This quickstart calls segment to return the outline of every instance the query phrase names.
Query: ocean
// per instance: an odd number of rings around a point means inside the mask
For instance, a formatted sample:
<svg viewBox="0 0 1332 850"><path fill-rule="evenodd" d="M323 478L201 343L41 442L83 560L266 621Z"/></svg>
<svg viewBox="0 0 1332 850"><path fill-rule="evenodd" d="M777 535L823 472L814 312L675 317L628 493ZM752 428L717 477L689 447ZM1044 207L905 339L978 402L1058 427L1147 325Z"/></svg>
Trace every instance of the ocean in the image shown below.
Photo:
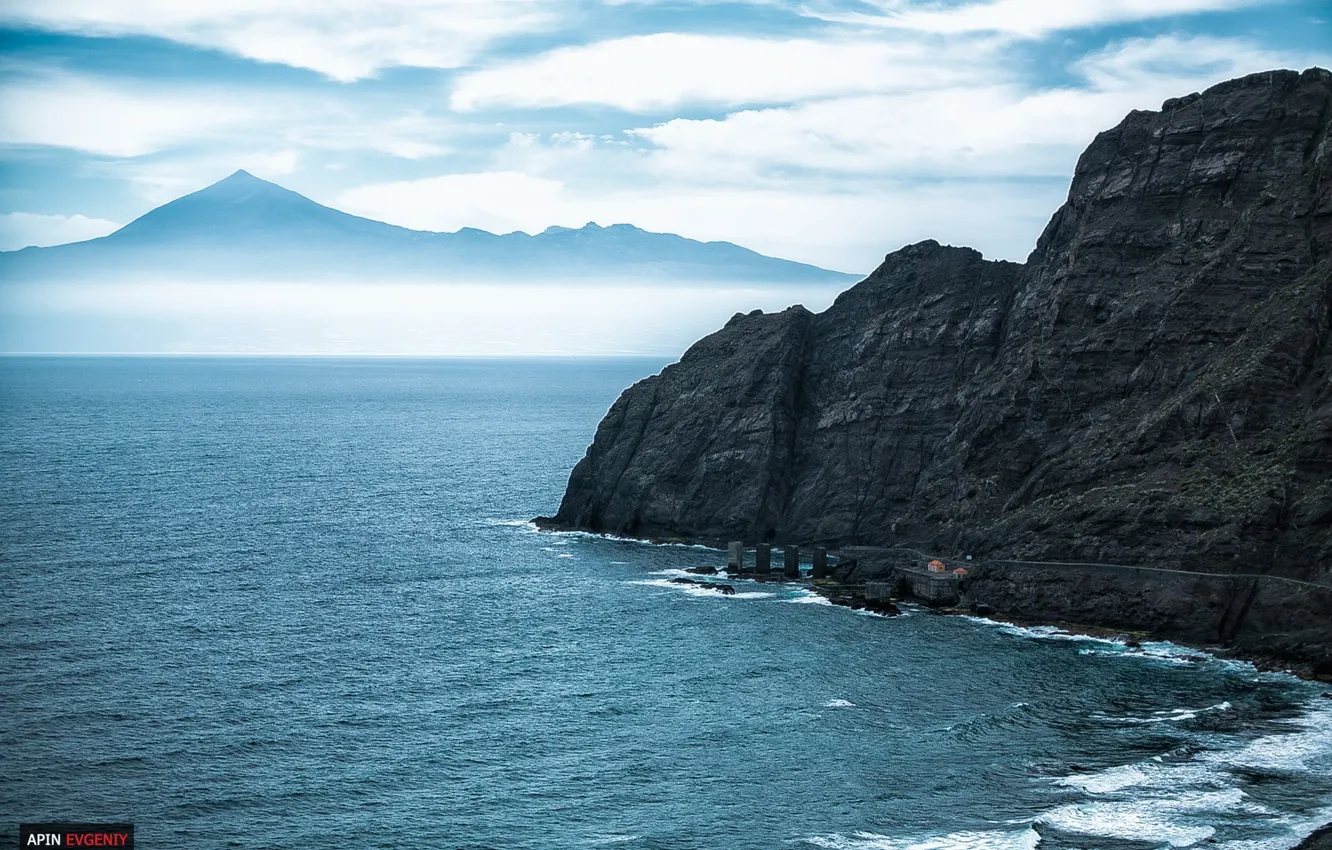
<svg viewBox="0 0 1332 850"><path fill-rule="evenodd" d="M801 585L737 581L734 597L669 581L691 567L725 564L721 551L535 530L528 520L556 509L568 474L618 391L665 365L661 360L505 360L0 357L0 844L15 846L19 821L133 821L140 848L519 848L945 850L1212 848L1280 850L1332 818L1332 702L1319 686L1169 644L1124 644L911 609L887 618L829 605Z"/></svg>

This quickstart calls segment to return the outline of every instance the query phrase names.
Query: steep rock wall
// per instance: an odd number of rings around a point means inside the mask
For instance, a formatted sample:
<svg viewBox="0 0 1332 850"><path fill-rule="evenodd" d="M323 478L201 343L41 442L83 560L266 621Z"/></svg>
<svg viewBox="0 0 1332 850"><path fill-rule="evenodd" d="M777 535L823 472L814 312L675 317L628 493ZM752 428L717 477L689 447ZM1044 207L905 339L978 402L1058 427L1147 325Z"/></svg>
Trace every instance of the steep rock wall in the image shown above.
<svg viewBox="0 0 1332 850"><path fill-rule="evenodd" d="M819 316L797 307L775 315L738 315L660 374L628 389L603 420L550 525L640 536L912 545L943 554L1140 564L1219 572L1267 572L1332 582L1332 73L1313 69L1257 74L1165 103L1160 112L1136 112L1097 137L1079 161L1067 202L1056 212L1025 265L986 261L975 251L927 242L901 249Z"/></svg>

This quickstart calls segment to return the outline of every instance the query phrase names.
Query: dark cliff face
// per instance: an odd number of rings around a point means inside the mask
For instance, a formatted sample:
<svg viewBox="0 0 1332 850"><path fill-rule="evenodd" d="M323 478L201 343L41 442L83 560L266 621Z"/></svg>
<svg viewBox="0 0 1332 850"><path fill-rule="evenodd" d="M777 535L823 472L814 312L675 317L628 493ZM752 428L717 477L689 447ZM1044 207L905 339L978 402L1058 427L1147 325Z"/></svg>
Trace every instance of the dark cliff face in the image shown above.
<svg viewBox="0 0 1332 850"><path fill-rule="evenodd" d="M572 478L553 525L640 536L914 545L945 554L1150 564L1203 570L1277 572L1304 579L1332 576L1332 76L1316 69L1258 74L1166 103L1161 112L1135 112L1094 141L1079 161L1067 203L1056 212L1025 265L986 261L975 251L924 242L890 254L879 269L818 316L796 306L780 314L738 316L658 375L629 388L613 406Z"/></svg>

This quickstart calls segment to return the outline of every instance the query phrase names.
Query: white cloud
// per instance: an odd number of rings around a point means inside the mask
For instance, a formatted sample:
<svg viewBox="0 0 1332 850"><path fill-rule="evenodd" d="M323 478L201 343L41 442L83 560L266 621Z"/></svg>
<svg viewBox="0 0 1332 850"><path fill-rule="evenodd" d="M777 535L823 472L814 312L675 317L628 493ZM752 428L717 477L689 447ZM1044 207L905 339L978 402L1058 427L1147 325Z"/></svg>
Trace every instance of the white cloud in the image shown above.
<svg viewBox="0 0 1332 850"><path fill-rule="evenodd" d="M463 227L475 227L501 233L517 230L540 230L553 221L549 218L562 204L563 183L507 170L478 173L446 175L422 179L366 185L343 193L335 203L339 209L415 229L451 232Z"/></svg>
<svg viewBox="0 0 1332 850"><path fill-rule="evenodd" d="M1027 37L1040 37L1053 32L1213 11L1222 11L1262 5L1273 0L993 0L948 7L935 4L910 4L897 0L867 0L878 9L877 13L845 13L815 6L808 13L829 20L939 34L952 34L986 32L1007 33Z"/></svg>
<svg viewBox="0 0 1332 850"><path fill-rule="evenodd" d="M851 39L763 39L746 37L659 33L557 49L545 54L466 74L457 82L450 101L455 109L468 110L489 106L546 107L570 104L606 104L633 111L659 110L685 104L792 103L825 96L929 88L979 81L993 69L995 43L974 39L962 44L927 40L899 41Z"/></svg>
<svg viewBox="0 0 1332 850"><path fill-rule="evenodd" d="M657 126L631 131L655 145L649 163L662 174L736 182L753 181L780 170L811 169L847 174L947 177L986 176L1062 176L1070 173L1077 153L1098 130L1122 117L1130 100L1128 95L1089 95L1069 90L1029 93L1015 86L948 88L922 93L841 98L792 107L738 112L719 120L676 119Z"/></svg>
<svg viewBox="0 0 1332 850"><path fill-rule="evenodd" d="M416 228L450 230L471 224L495 231L627 221L643 227L705 239L727 239L770 254L848 270L868 271L887 248L924 238L972 245L992 256L1023 260L1048 217L1063 199L1077 158L1097 133L1118 123L1130 109L1157 109L1162 101L1250 71L1291 64L1290 59L1240 40L1171 36L1115 44L1074 64L1082 84L1042 89L994 74L992 82L829 97L786 106L743 110L713 119L679 118L607 137L586 133L515 133L495 153L488 172L367 186L345 194L339 201L359 213Z"/></svg>
<svg viewBox="0 0 1332 850"><path fill-rule="evenodd" d="M0 214L0 250L14 250L30 246L43 247L86 240L107 235L120 227L117 223L103 219L86 217L80 214L70 215L50 215L21 212Z"/></svg>
<svg viewBox="0 0 1332 850"><path fill-rule="evenodd" d="M375 151L408 160L417 160L446 155L452 149L443 142L452 134L453 127L449 122L429 116L417 109L397 117L376 118L358 115L352 110L342 109L320 120L293 124L284 131L285 140L298 146L337 151Z"/></svg>
<svg viewBox="0 0 1332 850"><path fill-rule="evenodd" d="M279 5L266 0L47 0L37 3L20 0L0 1L0 23L97 36L151 35L261 61L310 69L337 80L348 81L373 75L381 69L396 66L451 68L465 64L499 37L546 28L555 20L553 0L400 0L367 4L358 0L287 0Z"/></svg>
<svg viewBox="0 0 1332 850"><path fill-rule="evenodd" d="M1190 86L1201 87L1249 73L1285 67L1301 69L1328 60L1328 52L1321 56L1269 50L1249 41L1237 39L1170 34L1149 38L1127 39L1086 55L1072 66L1093 88L1103 91L1134 91L1143 96L1160 98L1188 94L1181 89Z"/></svg>
<svg viewBox="0 0 1332 850"><path fill-rule="evenodd" d="M3 88L4 110L0 114L0 144L62 147L101 156L132 158L190 146L209 148L208 158L225 157L231 165L227 173L249 161L278 174L291 173L301 150L371 151L413 161L445 154L452 125L414 108L392 115L381 104L346 102L334 96L315 97L289 90L250 90L238 87L127 80L40 72L8 82ZM175 161L182 166L200 159L195 153Z"/></svg>
<svg viewBox="0 0 1332 850"><path fill-rule="evenodd" d="M128 180L138 194L153 205L160 205L222 179L238 169L243 169L261 178L277 181L300 170L303 163L302 155L294 149L260 150L233 149L221 152L214 151L204 154L91 164L90 171L108 176Z"/></svg>
<svg viewBox="0 0 1332 850"><path fill-rule="evenodd" d="M732 182L757 180L781 169L806 169L868 175L909 175L956 179L979 175L989 177L1068 176L1079 154L1098 132L1115 125L1132 109L1157 109L1165 98L1197 90L1230 77L1287 64L1295 57L1278 55L1241 40L1173 36L1126 41L1084 58L1074 66L1089 85L1039 90L1011 83L954 87L824 100L787 107L740 111L719 119L677 119L629 132L655 145L647 161L661 174Z"/></svg>
<svg viewBox="0 0 1332 850"><path fill-rule="evenodd" d="M76 77L55 77L20 80L4 87L5 108L0 118L0 144L58 146L100 155L129 157L138 156L193 140L209 139L228 129L259 121L267 108L235 98L165 91L139 90Z"/></svg>
<svg viewBox="0 0 1332 850"><path fill-rule="evenodd" d="M825 309L842 287L825 284L768 287L658 284L642 280L628 287L552 280L516 284L402 283L390 281L299 283L245 280L190 283L169 280L132 282L9 284L0 303L0 352L120 353L377 354L447 356L578 355L650 354L673 359L701 336L714 331L736 312L760 308L776 312L799 300L812 309Z"/></svg>

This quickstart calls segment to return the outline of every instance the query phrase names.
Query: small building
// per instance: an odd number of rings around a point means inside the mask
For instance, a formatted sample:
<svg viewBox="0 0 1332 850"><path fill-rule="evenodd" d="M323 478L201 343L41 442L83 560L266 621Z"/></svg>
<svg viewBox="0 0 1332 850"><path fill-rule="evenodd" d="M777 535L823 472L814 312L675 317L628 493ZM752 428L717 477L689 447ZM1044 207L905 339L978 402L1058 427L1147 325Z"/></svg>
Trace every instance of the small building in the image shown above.
<svg viewBox="0 0 1332 850"><path fill-rule="evenodd" d="M945 563L937 559L933 559L927 565L928 571L934 573L943 573L946 571L946 567Z"/></svg>
<svg viewBox="0 0 1332 850"><path fill-rule="evenodd" d="M954 578L960 580L966 577L968 573L967 569L963 567L952 569L952 574Z"/></svg>

